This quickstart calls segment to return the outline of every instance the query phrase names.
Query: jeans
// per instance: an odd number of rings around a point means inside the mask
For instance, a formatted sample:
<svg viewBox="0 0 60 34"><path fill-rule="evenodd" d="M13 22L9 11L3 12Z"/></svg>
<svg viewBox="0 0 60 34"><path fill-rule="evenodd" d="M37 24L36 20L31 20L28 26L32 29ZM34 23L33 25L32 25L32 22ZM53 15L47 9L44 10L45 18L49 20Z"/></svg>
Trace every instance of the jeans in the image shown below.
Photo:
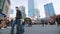
<svg viewBox="0 0 60 34"><path fill-rule="evenodd" d="M11 31L11 33L14 33L14 27L16 23L17 27L16 29L18 31L15 33L22 34L20 31L21 22L20 24L21 20L17 19L16 19L12 26Z"/></svg>

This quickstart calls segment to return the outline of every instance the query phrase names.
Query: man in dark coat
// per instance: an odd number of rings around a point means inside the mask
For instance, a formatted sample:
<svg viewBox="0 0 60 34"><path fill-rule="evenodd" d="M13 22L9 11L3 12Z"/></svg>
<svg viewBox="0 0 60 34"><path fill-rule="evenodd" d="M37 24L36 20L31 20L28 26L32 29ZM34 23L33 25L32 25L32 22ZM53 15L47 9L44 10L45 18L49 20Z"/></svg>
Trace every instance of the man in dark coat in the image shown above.
<svg viewBox="0 0 60 34"><path fill-rule="evenodd" d="M17 25L17 30L16 34L22 34L23 33L22 29L23 27L21 23L22 16L21 12L17 6L16 9L17 13L16 11L16 17L15 21L12 26L11 33L11 34L15 34L13 33L14 31L14 27L16 23Z"/></svg>

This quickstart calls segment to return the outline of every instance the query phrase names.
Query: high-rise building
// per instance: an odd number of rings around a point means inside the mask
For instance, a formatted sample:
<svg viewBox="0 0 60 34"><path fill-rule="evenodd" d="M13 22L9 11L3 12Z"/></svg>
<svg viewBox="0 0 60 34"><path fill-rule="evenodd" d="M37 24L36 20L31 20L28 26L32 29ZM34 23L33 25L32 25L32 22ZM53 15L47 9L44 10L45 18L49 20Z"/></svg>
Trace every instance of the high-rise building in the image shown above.
<svg viewBox="0 0 60 34"><path fill-rule="evenodd" d="M7 15L8 17L9 15L9 10L10 4L10 0L0 0L0 13L3 13Z"/></svg>
<svg viewBox="0 0 60 34"><path fill-rule="evenodd" d="M31 17L33 16L34 12L34 0L28 0L28 16Z"/></svg>
<svg viewBox="0 0 60 34"><path fill-rule="evenodd" d="M39 23L40 19L40 13L39 9L34 9L34 16L32 16L36 19L35 22L38 23Z"/></svg>
<svg viewBox="0 0 60 34"><path fill-rule="evenodd" d="M41 16L40 15L39 9L34 9L34 18L36 15L37 18Z"/></svg>
<svg viewBox="0 0 60 34"><path fill-rule="evenodd" d="M46 17L54 16L55 13L54 8L52 3L50 3L45 5L44 4L45 14L46 12Z"/></svg>
<svg viewBox="0 0 60 34"><path fill-rule="evenodd" d="M24 6L20 6L20 9L22 13L22 17L23 19L26 18L25 9L25 7Z"/></svg>

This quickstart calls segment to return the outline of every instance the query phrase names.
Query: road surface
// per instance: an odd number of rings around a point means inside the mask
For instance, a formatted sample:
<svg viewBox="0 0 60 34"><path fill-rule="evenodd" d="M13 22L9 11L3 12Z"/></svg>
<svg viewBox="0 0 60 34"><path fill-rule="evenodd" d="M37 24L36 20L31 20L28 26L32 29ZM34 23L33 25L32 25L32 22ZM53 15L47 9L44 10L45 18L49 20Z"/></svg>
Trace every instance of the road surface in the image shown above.
<svg viewBox="0 0 60 34"><path fill-rule="evenodd" d="M34 25L31 27L25 27L25 31L24 34L60 34L60 26L58 27L55 25L45 25L44 27L41 25ZM8 28L4 29L0 29L0 34L10 34L10 32L11 28ZM16 29L14 31L16 34Z"/></svg>

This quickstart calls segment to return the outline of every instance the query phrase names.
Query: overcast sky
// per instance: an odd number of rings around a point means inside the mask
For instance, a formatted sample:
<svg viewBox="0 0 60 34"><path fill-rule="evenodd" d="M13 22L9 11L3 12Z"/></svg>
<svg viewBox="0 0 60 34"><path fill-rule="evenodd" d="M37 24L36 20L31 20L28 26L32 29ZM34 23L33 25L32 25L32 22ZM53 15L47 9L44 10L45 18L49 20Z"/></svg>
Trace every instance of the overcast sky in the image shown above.
<svg viewBox="0 0 60 34"><path fill-rule="evenodd" d="M52 2L54 7L54 9L56 14L60 14L60 3L59 5L60 1L60 0L34 0L35 5L34 3L35 8L38 8L39 9L41 18L45 17L44 6L44 5ZM14 9L14 13L16 13L15 11L15 7L18 6L25 6L26 11L25 9L26 12L25 12L28 17L28 0L11 0L11 9ZM15 15L16 14L14 14L14 15Z"/></svg>

